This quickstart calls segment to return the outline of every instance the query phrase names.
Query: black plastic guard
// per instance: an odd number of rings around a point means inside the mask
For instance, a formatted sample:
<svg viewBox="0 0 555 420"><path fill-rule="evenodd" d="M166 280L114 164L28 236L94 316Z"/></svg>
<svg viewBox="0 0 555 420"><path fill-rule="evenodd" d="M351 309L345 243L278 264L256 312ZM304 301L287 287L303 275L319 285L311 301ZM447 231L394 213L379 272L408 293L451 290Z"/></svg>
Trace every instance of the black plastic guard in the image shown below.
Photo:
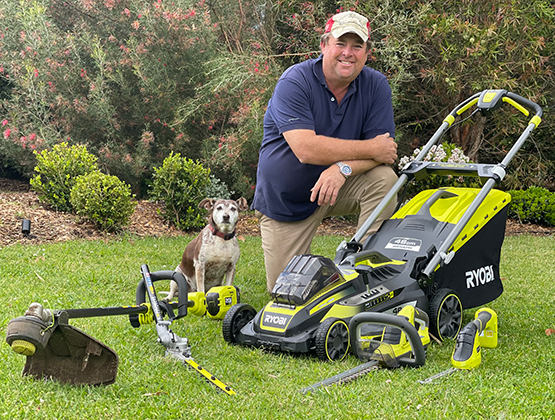
<svg viewBox="0 0 555 420"><path fill-rule="evenodd" d="M117 354L110 348L78 329L67 324L59 324L54 329L44 349L38 346L34 355L28 357L22 375L28 375L40 379L51 379L63 383L75 385L106 385L115 383L119 361Z"/></svg>
<svg viewBox="0 0 555 420"><path fill-rule="evenodd" d="M500 211L466 243L458 250L450 263L438 269L434 275L435 289L450 288L457 292L465 309L476 307L489 303L501 295L503 291L503 287L500 277L499 268L502 244L504 240L508 206Z"/></svg>

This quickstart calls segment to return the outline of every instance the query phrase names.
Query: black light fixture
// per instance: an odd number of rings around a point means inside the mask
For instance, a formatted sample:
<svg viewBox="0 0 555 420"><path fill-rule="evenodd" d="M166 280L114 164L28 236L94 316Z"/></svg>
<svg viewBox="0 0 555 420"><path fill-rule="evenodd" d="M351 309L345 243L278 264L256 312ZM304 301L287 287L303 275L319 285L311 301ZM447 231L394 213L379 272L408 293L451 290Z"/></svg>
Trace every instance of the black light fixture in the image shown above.
<svg viewBox="0 0 555 420"><path fill-rule="evenodd" d="M22 234L26 236L30 234L31 226L31 221L28 219L23 219L22 222Z"/></svg>

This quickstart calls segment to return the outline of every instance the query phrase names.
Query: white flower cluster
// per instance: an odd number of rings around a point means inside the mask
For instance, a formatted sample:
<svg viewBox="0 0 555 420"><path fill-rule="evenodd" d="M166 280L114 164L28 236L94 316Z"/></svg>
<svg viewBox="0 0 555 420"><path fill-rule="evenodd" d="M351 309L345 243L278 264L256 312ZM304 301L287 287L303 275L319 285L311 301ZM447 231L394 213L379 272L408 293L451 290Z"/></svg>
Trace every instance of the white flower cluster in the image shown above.
<svg viewBox="0 0 555 420"><path fill-rule="evenodd" d="M459 163L467 163L471 160L464 153L461 149L457 148L452 149L451 153L448 157L448 154L445 150L443 144L439 145L434 145L430 150L427 155L423 160L426 161L442 162ZM407 164L411 162L420 154L421 150L417 147L413 152L412 156L405 156L400 159L398 165L399 169L405 168Z"/></svg>

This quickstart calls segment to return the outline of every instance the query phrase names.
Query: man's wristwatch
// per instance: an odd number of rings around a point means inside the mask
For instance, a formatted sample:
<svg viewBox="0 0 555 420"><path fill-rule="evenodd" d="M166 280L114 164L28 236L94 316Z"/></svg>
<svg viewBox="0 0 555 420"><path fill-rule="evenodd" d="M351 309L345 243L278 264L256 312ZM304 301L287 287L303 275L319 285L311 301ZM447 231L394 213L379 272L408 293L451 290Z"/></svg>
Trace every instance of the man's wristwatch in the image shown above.
<svg viewBox="0 0 555 420"><path fill-rule="evenodd" d="M338 162L334 163L340 168L340 171L342 175L346 178L347 178L352 175L352 169L349 165L342 162Z"/></svg>

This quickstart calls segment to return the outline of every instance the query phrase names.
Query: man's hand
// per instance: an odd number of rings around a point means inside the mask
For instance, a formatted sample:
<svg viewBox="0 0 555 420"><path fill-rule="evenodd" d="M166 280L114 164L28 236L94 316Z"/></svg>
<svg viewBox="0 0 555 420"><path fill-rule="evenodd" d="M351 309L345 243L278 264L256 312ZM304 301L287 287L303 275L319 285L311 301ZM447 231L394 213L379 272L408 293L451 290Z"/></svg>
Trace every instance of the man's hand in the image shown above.
<svg viewBox="0 0 555 420"><path fill-rule="evenodd" d="M334 205L340 189L345 184L345 177L341 174L337 165L331 165L330 167L322 172L318 180L312 189L310 199L313 203L317 197L319 206L330 205L330 206Z"/></svg>
<svg viewBox="0 0 555 420"><path fill-rule="evenodd" d="M375 142L375 155L373 158L373 160L379 163L388 164L392 164L396 162L397 156L397 145L394 138L390 137L389 133L384 133L386 134L376 136L375 138L370 141Z"/></svg>

